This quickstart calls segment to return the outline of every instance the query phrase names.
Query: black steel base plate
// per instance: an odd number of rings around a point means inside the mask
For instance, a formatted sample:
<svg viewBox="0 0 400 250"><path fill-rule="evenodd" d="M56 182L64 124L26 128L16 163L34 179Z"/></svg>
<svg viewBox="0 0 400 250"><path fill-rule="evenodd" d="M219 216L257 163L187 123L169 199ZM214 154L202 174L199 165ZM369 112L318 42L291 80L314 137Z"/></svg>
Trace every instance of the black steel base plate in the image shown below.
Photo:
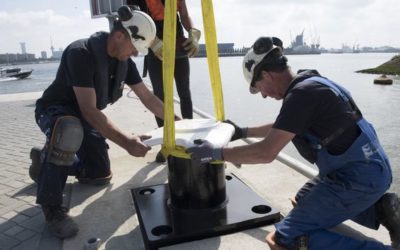
<svg viewBox="0 0 400 250"><path fill-rule="evenodd" d="M239 178L232 174L226 175L226 192L228 200L225 207L221 209L181 210L174 209L169 203L169 193L168 184L163 184L132 189L131 191L140 225L140 227L146 249L154 249L179 243L202 239L206 238L235 232L250 228L272 224L278 222L281 218L280 212L270 206L267 202L253 191L244 183Z"/></svg>

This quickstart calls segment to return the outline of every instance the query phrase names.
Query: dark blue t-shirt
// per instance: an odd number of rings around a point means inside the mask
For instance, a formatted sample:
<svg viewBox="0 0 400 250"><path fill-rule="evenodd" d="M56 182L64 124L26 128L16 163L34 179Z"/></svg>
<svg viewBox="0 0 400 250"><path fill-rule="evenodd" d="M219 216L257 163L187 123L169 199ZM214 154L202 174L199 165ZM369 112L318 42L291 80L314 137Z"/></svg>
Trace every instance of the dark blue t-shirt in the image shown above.
<svg viewBox="0 0 400 250"><path fill-rule="evenodd" d="M326 146L329 153L337 155L345 152L359 135L360 131L354 119L353 111L349 105L339 97L328 87L317 82L308 84L295 88L296 84L312 76L320 76L318 72L313 70L303 72L297 75L289 87L285 95L280 112L273 126L275 128L287 131L296 134L296 136L301 136L306 132L314 135L321 140L325 139L337 131L341 127L346 128L344 132Z"/></svg>
<svg viewBox="0 0 400 250"><path fill-rule="evenodd" d="M97 96L103 94L95 88L94 79L96 71L95 60L95 56L88 46L88 39L81 39L70 44L63 53L59 67L54 81L44 92L42 97L38 100L37 105L43 108L54 105L59 105L66 106L70 109L78 114L80 113L78 104L72 87L81 87L94 88ZM125 84L132 85L142 82L142 80L134 62L130 59L128 59L128 69ZM108 56L108 67L109 75L108 83L109 91L107 91L108 95L112 94L113 81L116 71L118 60ZM100 36L100 40L105 50L109 34L103 31ZM96 98L99 100L106 100L109 98ZM102 106L105 106L109 103L106 103Z"/></svg>

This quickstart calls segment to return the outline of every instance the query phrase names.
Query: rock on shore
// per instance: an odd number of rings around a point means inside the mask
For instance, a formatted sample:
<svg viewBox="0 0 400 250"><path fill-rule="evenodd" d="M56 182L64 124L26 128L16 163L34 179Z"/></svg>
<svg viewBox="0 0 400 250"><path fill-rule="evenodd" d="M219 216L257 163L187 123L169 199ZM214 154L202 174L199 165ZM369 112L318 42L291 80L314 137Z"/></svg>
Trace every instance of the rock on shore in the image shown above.
<svg viewBox="0 0 400 250"><path fill-rule="evenodd" d="M396 75L400 75L400 55L396 55L390 60L375 68L366 69L357 71L355 72L359 73L364 73L377 74Z"/></svg>

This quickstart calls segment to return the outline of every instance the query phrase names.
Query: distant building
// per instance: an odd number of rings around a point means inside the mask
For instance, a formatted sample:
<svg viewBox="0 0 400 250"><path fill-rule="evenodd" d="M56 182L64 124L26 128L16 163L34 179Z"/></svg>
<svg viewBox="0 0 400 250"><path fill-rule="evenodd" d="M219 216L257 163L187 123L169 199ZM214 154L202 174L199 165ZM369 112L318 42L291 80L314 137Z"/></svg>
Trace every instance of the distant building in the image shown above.
<svg viewBox="0 0 400 250"><path fill-rule="evenodd" d="M53 51L52 54L52 59L61 59L63 51L61 48L57 51Z"/></svg>
<svg viewBox="0 0 400 250"><path fill-rule="evenodd" d="M63 51L63 50L61 47L58 51L54 50L54 47L52 46L51 45L52 57L50 58L55 59L61 59Z"/></svg>
<svg viewBox="0 0 400 250"><path fill-rule="evenodd" d="M45 51L41 51L41 59L47 59L47 52Z"/></svg>
<svg viewBox="0 0 400 250"><path fill-rule="evenodd" d="M30 53L22 54L17 53L19 54L5 53L7 54L0 54L0 64L11 64L18 63L35 61L36 59L35 54L28 54Z"/></svg>
<svg viewBox="0 0 400 250"><path fill-rule="evenodd" d="M26 54L26 46L25 42L20 42L20 43L22 54Z"/></svg>
<svg viewBox="0 0 400 250"><path fill-rule="evenodd" d="M217 44L218 48L218 54L220 57L225 56L241 56L245 54L249 49L250 48L245 48L245 47L237 49L238 48L234 48L234 43L219 43ZM207 56L205 44L199 44L199 52L197 56L198 57L205 57Z"/></svg>

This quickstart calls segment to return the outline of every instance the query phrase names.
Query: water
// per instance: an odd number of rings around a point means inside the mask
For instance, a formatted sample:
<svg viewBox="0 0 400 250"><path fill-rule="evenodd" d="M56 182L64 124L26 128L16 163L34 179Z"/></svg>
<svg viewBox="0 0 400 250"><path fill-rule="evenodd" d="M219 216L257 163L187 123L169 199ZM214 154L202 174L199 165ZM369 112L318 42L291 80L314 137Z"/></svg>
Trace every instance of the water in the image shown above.
<svg viewBox="0 0 400 250"><path fill-rule="evenodd" d="M396 78L393 85L385 86L372 84L376 75L354 73L357 70L374 67L392 58L396 54L386 53L375 53L369 54L361 53L359 54L333 54L311 55L298 55L288 56L289 62L294 71L306 68L310 69L315 68L322 74L341 84L351 92L357 104L363 113L364 117L374 124L382 144L391 161L393 168L394 184L391 189L400 192L400 157L398 153L400 149L399 143L400 139L400 92L400 79ZM274 121L280 109L281 102L269 98L264 99L259 95L251 95L248 91L248 86L244 80L241 67L242 57L222 57L220 61L221 75L224 94L225 116L242 126L257 125ZM34 70L30 78L22 80L0 80L0 94L37 91L42 91L53 81L59 63L48 63L46 64L20 65L23 68L33 68ZM191 62L191 87L194 105L210 114L214 114L213 100L210 83L207 62L205 58L193 58ZM305 163L290 143L283 151ZM143 58L135 58L139 71L142 72ZM150 81L146 77L144 81Z"/></svg>
<svg viewBox="0 0 400 250"><path fill-rule="evenodd" d="M58 68L59 62L55 62L51 63L34 64L22 65L14 65L8 67L19 67L23 69L34 69L30 77L20 80L14 78L0 79L0 94L8 94L26 92L30 92L43 91L53 80L56 74Z"/></svg>

